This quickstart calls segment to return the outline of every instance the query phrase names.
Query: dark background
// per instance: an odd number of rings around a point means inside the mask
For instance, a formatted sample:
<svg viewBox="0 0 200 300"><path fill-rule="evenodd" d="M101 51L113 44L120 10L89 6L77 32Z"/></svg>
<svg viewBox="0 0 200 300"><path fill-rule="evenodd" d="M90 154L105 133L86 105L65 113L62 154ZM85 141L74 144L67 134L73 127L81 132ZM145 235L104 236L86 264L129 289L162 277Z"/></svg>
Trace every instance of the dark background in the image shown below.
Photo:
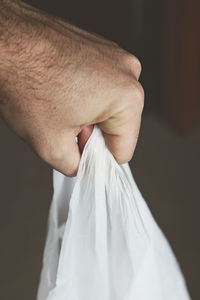
<svg viewBox="0 0 200 300"><path fill-rule="evenodd" d="M199 18L197 14L200 8L198 1L144 0L125 0L121 1L105 0L60 0L54 1L36 0L26 2L64 18L79 26L102 35L115 41L120 45L137 56L142 63L143 69L141 80L145 90L146 99L141 132L138 144L131 166L136 181L153 214L169 240L179 261L187 282L193 300L200 300L199 281L200 226L199 213L200 209L199 174L200 167L199 156L200 150L199 107L199 48ZM0 299L7 300L35 300L41 265L43 248L45 239L47 216L52 194L52 188L51 169L37 157L0 121L0 162L1 170L0 174L1 184L0 235L1 239L0 248Z"/></svg>

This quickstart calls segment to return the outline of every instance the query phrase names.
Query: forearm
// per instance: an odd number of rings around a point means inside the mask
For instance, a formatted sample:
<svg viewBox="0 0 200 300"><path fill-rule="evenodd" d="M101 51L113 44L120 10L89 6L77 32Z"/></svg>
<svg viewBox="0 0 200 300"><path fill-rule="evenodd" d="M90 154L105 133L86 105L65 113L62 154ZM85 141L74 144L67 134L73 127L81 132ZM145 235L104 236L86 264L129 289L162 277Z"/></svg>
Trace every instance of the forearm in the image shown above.
<svg viewBox="0 0 200 300"><path fill-rule="evenodd" d="M28 5L27 5L20 1L0 0L0 112L5 119L5 112L3 109L2 105L5 104L12 98L12 105L14 105L17 93L17 98L21 97L25 97L24 93L27 93L27 89L34 89L34 80L35 74L45 73L44 69L40 70L44 64L44 53L48 56L46 49L49 46L47 42L48 38L44 36L49 34L45 30L45 14L40 13L35 9Z"/></svg>
<svg viewBox="0 0 200 300"><path fill-rule="evenodd" d="M40 34L43 32L43 27L37 19L36 13L34 13L34 9L20 1L0 0L0 115L11 128L21 134L20 122L16 122L13 127L11 119L15 119L21 109L28 110L31 104L35 99L34 90L38 88L35 83L39 82L41 73L45 74L46 72L41 69L42 63L40 59L42 50L41 49L41 44L44 44Z"/></svg>
<svg viewBox="0 0 200 300"><path fill-rule="evenodd" d="M22 38L24 23L22 11L21 7L20 2L16 1L4 0L0 0L0 48L1 62L6 62L17 55L22 48L21 40Z"/></svg>
<svg viewBox="0 0 200 300"><path fill-rule="evenodd" d="M17 71L16 68L19 67L19 62L23 60L24 55L27 44L27 29L25 29L25 20L23 17L23 9L21 6L21 2L17 1L9 0L0 0L0 103L5 100L5 92L9 89L10 79L13 74Z"/></svg>
<svg viewBox="0 0 200 300"><path fill-rule="evenodd" d="M20 70L27 71L27 70L31 72L30 67L40 72L39 67L43 65L45 69L49 67L49 62L51 65L51 54L56 46L62 48L65 42L65 48L63 48L63 54L66 50L66 42L69 41L69 46L71 45L72 33L72 26L62 21L55 17L37 9L20 1L6 0L0 0L0 95L1 93L2 82L7 80L8 73L11 77L14 72L20 73ZM44 54L44 53L46 53L46 59Z"/></svg>
<svg viewBox="0 0 200 300"><path fill-rule="evenodd" d="M51 29L51 20L53 23L53 18L44 12L38 10L20 1L12 0L0 0L0 58L2 63L3 61L4 68L10 62L15 62L15 64L20 64L24 65L27 59L31 59L32 55L37 52L37 50L41 47L37 45L45 42L47 45L48 37L48 28ZM1 69L3 66L0 66Z"/></svg>

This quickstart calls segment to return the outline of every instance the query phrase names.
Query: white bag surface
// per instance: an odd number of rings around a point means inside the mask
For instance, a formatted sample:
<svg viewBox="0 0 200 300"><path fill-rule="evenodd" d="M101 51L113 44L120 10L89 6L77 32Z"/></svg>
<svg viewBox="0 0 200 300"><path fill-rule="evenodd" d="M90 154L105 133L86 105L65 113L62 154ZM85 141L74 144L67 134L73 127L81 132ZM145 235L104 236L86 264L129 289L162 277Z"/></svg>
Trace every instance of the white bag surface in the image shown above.
<svg viewBox="0 0 200 300"><path fill-rule="evenodd" d="M91 136L84 149L76 178L68 178L54 170L54 194L49 216L48 234L44 253L43 264L37 300L186 300L190 299L180 270L174 255L167 241L152 216L135 183L129 168L128 164L119 166L105 145L104 139L99 128L95 127Z"/></svg>

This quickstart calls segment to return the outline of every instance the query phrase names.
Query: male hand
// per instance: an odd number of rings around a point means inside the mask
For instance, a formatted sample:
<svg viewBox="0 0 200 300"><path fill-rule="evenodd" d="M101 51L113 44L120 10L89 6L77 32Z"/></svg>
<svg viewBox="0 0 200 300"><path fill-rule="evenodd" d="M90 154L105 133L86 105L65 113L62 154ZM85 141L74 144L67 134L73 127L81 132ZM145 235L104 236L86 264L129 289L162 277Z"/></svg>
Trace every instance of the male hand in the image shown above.
<svg viewBox="0 0 200 300"><path fill-rule="evenodd" d="M54 168L66 175L71 176L76 174L84 145L91 133L93 124L98 124L104 135L107 146L119 164L127 162L131 159L137 142L144 99L143 89L138 81L141 70L141 65L137 58L122 49L114 43L94 34L89 33L56 18L48 15L18 1L0 0L0 51L1 55L0 72L0 112L7 124L44 160ZM79 134L79 146L74 140Z"/></svg>

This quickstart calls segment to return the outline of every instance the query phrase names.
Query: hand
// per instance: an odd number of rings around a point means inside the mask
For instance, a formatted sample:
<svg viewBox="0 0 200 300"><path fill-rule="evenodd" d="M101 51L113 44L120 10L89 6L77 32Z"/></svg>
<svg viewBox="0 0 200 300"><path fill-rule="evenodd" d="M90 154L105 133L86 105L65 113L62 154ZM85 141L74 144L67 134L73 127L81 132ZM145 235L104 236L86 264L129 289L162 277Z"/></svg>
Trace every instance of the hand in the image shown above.
<svg viewBox="0 0 200 300"><path fill-rule="evenodd" d="M0 18L3 37L0 38L1 55L4 63L0 65L0 107L1 115L10 127L44 160L54 168L66 175L71 176L76 174L84 144L91 133L93 124L98 124L104 135L106 143L118 163L125 163L131 159L137 142L144 99L143 89L138 81L141 70L141 65L137 58L123 50L118 45L99 36L89 33L56 18L48 15L18 1L0 1L1 11ZM75 141L75 138L79 133L80 139L79 147Z"/></svg>

